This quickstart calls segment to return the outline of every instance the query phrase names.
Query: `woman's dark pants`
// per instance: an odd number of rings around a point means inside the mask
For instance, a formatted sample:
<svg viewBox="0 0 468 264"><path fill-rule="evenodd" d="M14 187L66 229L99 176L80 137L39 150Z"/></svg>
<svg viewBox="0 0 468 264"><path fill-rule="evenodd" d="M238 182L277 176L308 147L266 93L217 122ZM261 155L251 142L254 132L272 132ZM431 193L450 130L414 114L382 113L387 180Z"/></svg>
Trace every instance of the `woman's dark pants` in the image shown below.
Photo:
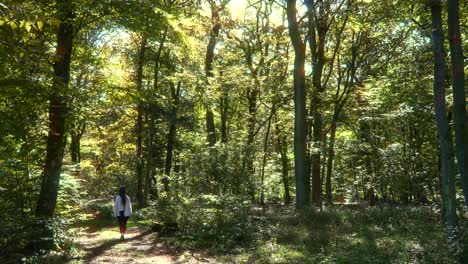
<svg viewBox="0 0 468 264"><path fill-rule="evenodd" d="M118 219L119 223L120 231L121 234L125 234L126 230L126 228L127 222L129 217L125 217L124 215L124 211L120 211L119 214Z"/></svg>

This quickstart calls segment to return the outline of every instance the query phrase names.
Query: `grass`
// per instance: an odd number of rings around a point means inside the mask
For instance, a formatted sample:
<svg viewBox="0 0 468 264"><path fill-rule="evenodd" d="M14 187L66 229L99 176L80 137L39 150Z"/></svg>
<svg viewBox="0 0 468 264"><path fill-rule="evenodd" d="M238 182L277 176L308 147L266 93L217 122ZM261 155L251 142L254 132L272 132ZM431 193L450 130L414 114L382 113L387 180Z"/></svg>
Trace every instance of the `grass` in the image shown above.
<svg viewBox="0 0 468 264"><path fill-rule="evenodd" d="M428 206L410 207L338 208L330 207L321 212L313 209L298 211L291 207L279 206L272 206L264 209L253 208L249 217L245 218L249 223L241 226L251 225L255 228L238 230L240 237L248 237L249 241L235 244L233 239L224 239L219 236L232 234L234 222L228 220L229 225L210 225L212 235L194 233L190 234L180 229L176 236L160 237L154 243L162 243L176 247L177 252L189 252L214 259L219 263L365 263L458 263L454 253L447 245L440 221L440 212ZM116 238L117 226L116 219L107 213L85 216L81 224L94 227L98 233L97 238L100 242ZM137 213L128 221L128 228L146 226L151 222L143 218ZM461 214L460 221L463 230L467 230L466 216ZM108 205L101 205L99 211L106 212ZM188 223L191 219L185 219Z"/></svg>
<svg viewBox="0 0 468 264"><path fill-rule="evenodd" d="M290 206L271 206L267 208L252 208L252 210L241 210L236 214L232 214L232 206L228 205L225 209L217 210L222 213L210 214L205 211L195 211L195 214L182 214L185 222L176 236L160 237L159 241L177 248L179 252L190 252L205 255L215 259L220 263L375 263L457 263L453 252L447 245L440 220L440 212L431 206L385 207L359 207L355 208L341 207L329 207L320 212L314 209L298 211ZM118 227L116 220L112 215L112 203L96 203L87 205L90 210L80 216L77 227L91 227L92 231L98 231L97 239L104 241L115 238ZM128 228L151 225L151 220L145 219L144 215L137 211L129 220ZM468 229L466 215L461 215L460 221L463 231ZM188 231L182 230L184 225L191 227ZM162 211L155 210L156 215L160 215Z"/></svg>
<svg viewBox="0 0 468 264"><path fill-rule="evenodd" d="M272 207L263 213L255 247L243 249L238 253L227 256L221 257L223 262L249 263L457 263L448 247L437 214L429 207L371 208L352 209L342 208L330 208L322 212L307 210L297 213L290 208L282 207Z"/></svg>

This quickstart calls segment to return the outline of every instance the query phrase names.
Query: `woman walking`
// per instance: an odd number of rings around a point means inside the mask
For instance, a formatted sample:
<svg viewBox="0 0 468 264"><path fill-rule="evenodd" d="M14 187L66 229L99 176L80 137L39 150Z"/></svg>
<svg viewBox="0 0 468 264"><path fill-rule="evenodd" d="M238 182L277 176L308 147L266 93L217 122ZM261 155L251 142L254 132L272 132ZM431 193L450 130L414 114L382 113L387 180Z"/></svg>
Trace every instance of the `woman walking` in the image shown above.
<svg viewBox="0 0 468 264"><path fill-rule="evenodd" d="M124 239L124 235L126 231L126 227L129 216L132 214L132 207L130 197L126 194L125 187L120 187L119 194L115 199L114 210L114 216L117 217L119 223L120 231L121 236L120 239Z"/></svg>

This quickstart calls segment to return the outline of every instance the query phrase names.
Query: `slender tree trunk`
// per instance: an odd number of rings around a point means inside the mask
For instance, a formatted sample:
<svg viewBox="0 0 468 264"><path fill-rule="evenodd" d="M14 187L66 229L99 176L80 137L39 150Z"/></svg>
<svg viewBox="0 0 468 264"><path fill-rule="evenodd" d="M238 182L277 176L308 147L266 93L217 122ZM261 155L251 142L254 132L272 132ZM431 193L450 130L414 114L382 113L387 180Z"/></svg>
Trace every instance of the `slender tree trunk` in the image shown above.
<svg viewBox="0 0 468 264"><path fill-rule="evenodd" d="M150 117L149 119L150 121L148 129L149 129L149 135L150 139L148 147L147 162L147 172L148 174L146 178L145 189L145 196L149 196L147 195L150 194L156 199L158 199L158 192L157 179L153 171L155 167L155 162L154 158L157 152L153 143L155 133L156 135L156 131L157 109L160 107L156 104L152 106L149 113ZM160 43L155 57L154 72L154 83L153 81L154 92L159 92L159 80L160 62L162 51L163 51L168 32L168 25L164 29ZM154 184L154 189L150 191L151 187L151 179Z"/></svg>
<svg viewBox="0 0 468 264"><path fill-rule="evenodd" d="M36 210L36 216L50 218L54 216L57 200L63 156L65 144L65 126L67 107L65 96L70 78L70 67L73 44L73 10L71 1L61 0L57 0L57 4L60 23L57 35L57 46L55 54L56 61L53 66L54 72L53 93L50 99L49 112L49 127L47 143L47 151L43 175L42 183Z"/></svg>
<svg viewBox="0 0 468 264"><path fill-rule="evenodd" d="M326 201L328 205L332 205L333 204L332 197L331 178L333 166L333 162L335 153L334 149L336 132L337 124L337 115L335 114L332 120L330 131L330 139L328 153L327 167L326 176L326 182L325 186L326 192Z"/></svg>
<svg viewBox="0 0 468 264"><path fill-rule="evenodd" d="M170 176L172 164L173 154L174 143L176 135L177 123L177 111L179 103L179 99L181 86L181 81L179 81L177 85L177 90L174 85L171 81L170 84L172 100L172 108L169 127L169 132L167 138L166 158L165 167L165 178L163 179L164 189L167 192L169 192L169 182L168 177Z"/></svg>
<svg viewBox="0 0 468 264"><path fill-rule="evenodd" d="M168 27L167 25L164 29L163 36L162 34L162 39L159 44L158 50L157 50L155 58L154 71L154 91L157 92L158 92L159 88L159 76L160 60L163 48L164 48L165 43L167 36L168 31Z"/></svg>
<svg viewBox="0 0 468 264"><path fill-rule="evenodd" d="M207 109L206 112L206 121L207 137L208 145L210 146L214 146L216 142L216 134L214 120L214 115L211 109Z"/></svg>
<svg viewBox="0 0 468 264"><path fill-rule="evenodd" d="M277 138L278 147L280 154L281 158L282 170L282 177L284 192L284 199L285 205L287 205L291 203L291 198L289 190L289 161L287 155L287 143L286 138L283 137L278 134L278 140Z"/></svg>
<svg viewBox="0 0 468 264"><path fill-rule="evenodd" d="M153 149L154 131L155 129L153 117L150 110L146 116L146 122L148 125L147 132L146 147L147 145L146 158L146 162L147 166L146 167L144 180L143 201L142 207L147 207L151 184L151 179L153 172Z"/></svg>
<svg viewBox="0 0 468 264"><path fill-rule="evenodd" d="M71 139L70 148L71 162L74 163L79 163L78 155L79 151L78 149L79 147L78 139L77 135L73 132L71 132Z"/></svg>
<svg viewBox="0 0 468 264"><path fill-rule="evenodd" d="M70 131L71 139L70 149L71 161L74 163L80 163L81 159L80 151L81 143L81 139L85 131L86 123L87 122L83 121L82 122L77 128L76 124L73 124Z"/></svg>
<svg viewBox="0 0 468 264"><path fill-rule="evenodd" d="M460 30L459 5L459 0L448 0L447 4L448 14L448 36L449 40L452 69L453 90L454 112L454 121L455 133L456 149L458 164L458 168L462 183L465 203L468 207L468 128L466 102L466 93L464 85L464 60Z"/></svg>
<svg viewBox="0 0 468 264"><path fill-rule="evenodd" d="M313 133L314 151L312 151L311 159L312 195L312 201L314 205L321 207L322 203L321 165L323 125L322 116L322 94L324 90L322 83L322 77L325 60L325 46L326 36L328 29L327 21L324 9L324 4L322 0L317 0L319 12L318 22L315 18L315 10L316 8L314 0L307 0L308 16L308 40L311 52L312 68L312 72L313 76L312 80L313 86L312 101L311 109L313 109Z"/></svg>
<svg viewBox="0 0 468 264"><path fill-rule="evenodd" d="M206 56L205 61L205 70L207 90L210 85L210 80L213 76L213 71L214 51L217 43L217 39L220 31L221 25L219 21L219 7L214 4L211 6L212 16L212 21L213 27L211 28L209 42L207 46ZM216 133L214 121L214 115L211 109L211 106L207 102L206 111L206 118L207 140L209 146L214 146L216 142Z"/></svg>
<svg viewBox="0 0 468 264"><path fill-rule="evenodd" d="M268 120L267 126L267 130L265 135L263 153L263 157L261 175L261 193L260 195L261 205L265 205L264 188L264 183L265 169L267 158L268 152L267 154L268 146L268 142L270 131L271 123L271 119L273 116L273 114L272 114ZM273 104L272 111L274 113L275 110L274 109L275 106Z"/></svg>
<svg viewBox="0 0 468 264"><path fill-rule="evenodd" d="M254 90L249 92L248 101L248 109L249 113L248 122L248 134L247 141L246 160L247 170L249 185L249 193L251 194L252 200L255 200L255 187L253 182L254 168L254 163L255 149L254 145L255 135L255 128L256 120L257 104L258 88L260 84L256 80Z"/></svg>
<svg viewBox="0 0 468 264"><path fill-rule="evenodd" d="M289 190L289 175L288 177L289 169L289 161L287 155L287 140L286 138L281 131L278 124L277 118L275 112L275 126L277 141L277 148L280 155L282 167L282 177L284 192L284 199L285 205L287 205L291 203L291 198Z"/></svg>
<svg viewBox="0 0 468 264"><path fill-rule="evenodd" d="M137 151L136 155L137 163L136 169L137 183L137 199L139 206L143 206L144 202L143 193L143 148L142 144L143 124L143 103L141 99L142 94L143 82L143 66L144 66L147 41L146 35L143 35L141 40L137 64L137 71L136 82L138 98L137 109L137 121L136 125L137 143Z"/></svg>
<svg viewBox="0 0 468 264"><path fill-rule="evenodd" d="M165 165L165 177L163 180L164 190L165 192L169 192L170 188L169 187L169 179L171 172L173 152L173 148L176 132L176 125L175 121L171 120L170 122L170 126L167 138L166 158ZM172 120L175 117L171 117Z"/></svg>
<svg viewBox="0 0 468 264"><path fill-rule="evenodd" d="M313 145L314 149L311 156L311 171L312 187L312 191L311 196L313 204L321 208L322 200L322 196L321 191L322 193L321 174L321 149L322 141L321 143L322 133L322 115L319 110L315 110L313 117L314 121L313 128L313 140L314 144ZM314 109L320 104L318 100L315 100Z"/></svg>
<svg viewBox="0 0 468 264"><path fill-rule="evenodd" d="M229 110L229 94L228 87L223 87L223 93L220 104L221 116L221 142L223 143L227 143L228 141L228 133L227 122Z"/></svg>
<svg viewBox="0 0 468 264"><path fill-rule="evenodd" d="M306 190L305 182L306 172L306 105L305 101L306 97L305 80L305 71L304 67L305 61L305 45L301 39L301 37L297 20L296 1L294 0L288 0L287 5L287 13L289 33L295 52L294 67L294 95L295 115L294 138L294 153L295 167L296 189L296 208L302 208L308 206L305 194Z"/></svg>
<svg viewBox="0 0 468 264"><path fill-rule="evenodd" d="M458 224L457 221L456 207L455 184L453 149L448 123L445 96L445 62L444 39L441 14L441 0L435 0L431 2L431 9L433 40L434 66L434 94L435 112L438 131L440 150L440 167L442 191L442 196L447 237L450 243L457 237L456 232Z"/></svg>

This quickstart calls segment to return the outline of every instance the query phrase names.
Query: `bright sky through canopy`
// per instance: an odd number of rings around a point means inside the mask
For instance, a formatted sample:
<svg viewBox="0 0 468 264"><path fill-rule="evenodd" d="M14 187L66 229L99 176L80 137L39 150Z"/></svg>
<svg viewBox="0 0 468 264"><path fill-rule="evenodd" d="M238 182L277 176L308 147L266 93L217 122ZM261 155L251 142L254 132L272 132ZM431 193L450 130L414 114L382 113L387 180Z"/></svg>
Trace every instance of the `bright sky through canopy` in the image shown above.
<svg viewBox="0 0 468 264"><path fill-rule="evenodd" d="M242 19L245 13L246 1L247 0L233 0L232 2L231 0L228 6L228 7L234 19Z"/></svg>

